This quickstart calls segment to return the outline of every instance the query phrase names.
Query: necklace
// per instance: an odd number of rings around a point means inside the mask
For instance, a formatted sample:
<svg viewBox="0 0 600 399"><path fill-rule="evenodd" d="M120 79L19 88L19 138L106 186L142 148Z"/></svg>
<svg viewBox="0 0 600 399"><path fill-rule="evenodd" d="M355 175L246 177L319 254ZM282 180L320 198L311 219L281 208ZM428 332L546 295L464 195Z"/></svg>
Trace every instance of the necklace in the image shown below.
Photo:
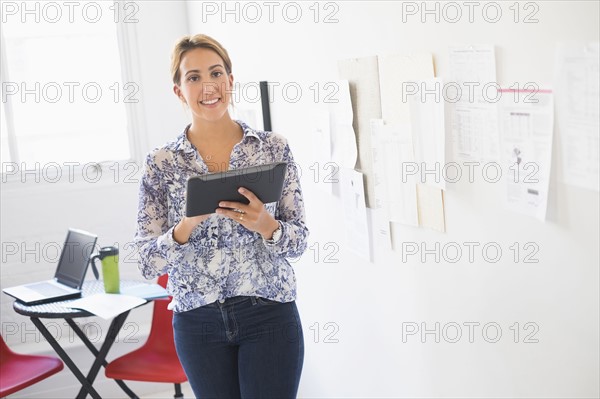
<svg viewBox="0 0 600 399"><path fill-rule="evenodd" d="M217 156L221 155L224 151L229 151L230 153L235 145L235 144L238 140L239 139L235 139L232 143L228 143L225 145L218 146L221 148L218 148L216 152L213 152L209 154L204 154L204 155L200 152L200 148L204 146L200 143L196 143L195 145L199 154L205 162L209 162L214 158ZM189 135L188 138L189 140Z"/></svg>
<svg viewBox="0 0 600 399"><path fill-rule="evenodd" d="M223 150L223 148L219 151L215 153L211 154L207 154L202 156L202 158L206 161L211 161L216 155L220 155L224 150L224 149L228 149L227 148L226 146Z"/></svg>

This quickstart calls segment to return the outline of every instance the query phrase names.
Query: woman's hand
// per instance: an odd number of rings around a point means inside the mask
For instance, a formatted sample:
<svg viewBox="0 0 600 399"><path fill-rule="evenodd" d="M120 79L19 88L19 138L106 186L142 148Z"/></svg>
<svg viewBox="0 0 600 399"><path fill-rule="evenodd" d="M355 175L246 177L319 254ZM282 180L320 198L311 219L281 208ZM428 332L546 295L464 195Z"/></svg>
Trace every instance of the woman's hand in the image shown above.
<svg viewBox="0 0 600 399"><path fill-rule="evenodd" d="M181 245L186 243L195 227L204 221L209 218L210 214L191 217L183 217L179 223L175 227L173 231L173 239Z"/></svg>
<svg viewBox="0 0 600 399"><path fill-rule="evenodd" d="M251 202L247 205L239 202L221 201L219 204L220 208L216 209L217 214L225 216L238 222L249 230L257 232L265 239L271 239L273 232L277 229L279 225L275 218L268 212L261 201L250 191L242 187L238 191Z"/></svg>

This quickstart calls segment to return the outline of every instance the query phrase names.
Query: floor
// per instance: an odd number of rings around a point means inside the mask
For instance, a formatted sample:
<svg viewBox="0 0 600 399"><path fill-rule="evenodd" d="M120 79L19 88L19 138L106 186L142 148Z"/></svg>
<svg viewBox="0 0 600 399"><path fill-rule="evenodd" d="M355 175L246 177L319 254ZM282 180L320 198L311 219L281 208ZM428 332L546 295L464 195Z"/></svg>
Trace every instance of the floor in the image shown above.
<svg viewBox="0 0 600 399"><path fill-rule="evenodd" d="M144 398L154 399L165 398L165 399L172 398L175 392L173 386L172 389L163 391L158 393L149 395L145 395ZM184 383L186 384L182 384L182 390L184 398L189 399L194 398L194 396L189 383ZM124 399L128 399L125 396Z"/></svg>

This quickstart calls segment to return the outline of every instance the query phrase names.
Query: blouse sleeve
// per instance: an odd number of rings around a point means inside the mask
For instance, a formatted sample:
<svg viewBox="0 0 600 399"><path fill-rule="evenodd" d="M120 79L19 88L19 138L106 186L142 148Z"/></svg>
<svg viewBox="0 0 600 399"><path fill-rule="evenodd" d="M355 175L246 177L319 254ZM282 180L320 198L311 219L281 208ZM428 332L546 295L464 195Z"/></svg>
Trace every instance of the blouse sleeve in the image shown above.
<svg viewBox="0 0 600 399"><path fill-rule="evenodd" d="M145 278L151 279L166 272L181 259L189 243L180 245L173 238L174 226L168 226L168 199L166 189L161 183L163 174L157 162L157 152L148 154L145 163L145 168L140 184L137 229L134 241L138 250L138 267Z"/></svg>
<svg viewBox="0 0 600 399"><path fill-rule="evenodd" d="M307 240L309 232L305 222L305 216L304 203L299 178L298 166L295 162L290 148L286 140L284 143L282 160L288 163L281 199L278 204L276 218L280 222L282 230L281 238L276 243L271 243L264 241L267 248L274 255L289 258L296 258L301 256L307 248Z"/></svg>

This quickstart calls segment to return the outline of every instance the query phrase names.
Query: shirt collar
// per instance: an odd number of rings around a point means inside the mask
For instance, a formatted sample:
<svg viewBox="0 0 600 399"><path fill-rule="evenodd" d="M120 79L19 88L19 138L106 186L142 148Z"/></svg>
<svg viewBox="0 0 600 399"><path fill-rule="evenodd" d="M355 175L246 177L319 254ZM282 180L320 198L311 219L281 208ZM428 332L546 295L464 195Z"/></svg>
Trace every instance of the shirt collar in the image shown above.
<svg viewBox="0 0 600 399"><path fill-rule="evenodd" d="M188 124L185 128L182 134L178 137L177 142L177 148L185 152L195 152L196 150L187 137L187 132L192 124ZM258 132L247 125L247 124L240 120L235 120L233 121L239 124L243 131L243 135L242 142L246 142L249 137L253 137L260 141L263 141L263 138L257 133Z"/></svg>

